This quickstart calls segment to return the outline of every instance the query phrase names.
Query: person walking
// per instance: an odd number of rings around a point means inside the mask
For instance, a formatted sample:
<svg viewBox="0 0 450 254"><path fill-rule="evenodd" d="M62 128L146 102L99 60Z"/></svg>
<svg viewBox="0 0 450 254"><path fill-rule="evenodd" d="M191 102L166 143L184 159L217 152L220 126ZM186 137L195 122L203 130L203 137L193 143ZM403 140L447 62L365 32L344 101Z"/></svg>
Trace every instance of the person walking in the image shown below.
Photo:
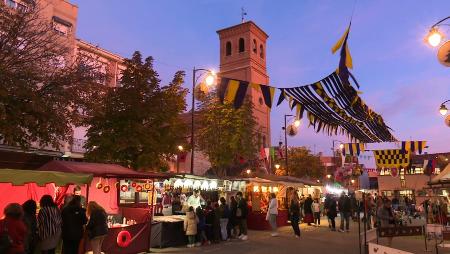
<svg viewBox="0 0 450 254"><path fill-rule="evenodd" d="M304 213L304 222L308 224L308 226L311 226L311 222L312 224L314 222L314 218L312 208L313 200L311 194L310 196L309 194L304 203L304 209L303 207Z"/></svg>
<svg viewBox="0 0 450 254"><path fill-rule="evenodd" d="M236 220L236 216L237 204L236 200L234 196L232 196L231 195L229 208L230 214L227 230L228 232L228 236L231 240L231 238L235 238L237 235L237 230L236 226L237 226Z"/></svg>
<svg viewBox="0 0 450 254"><path fill-rule="evenodd" d="M393 227L395 223L394 216L392 208L392 205L390 200L385 200L383 205L382 206L378 208L377 215L378 219L380 223L380 227L383 228L389 227ZM387 237L388 242L388 246L391 246L393 237Z"/></svg>
<svg viewBox="0 0 450 254"><path fill-rule="evenodd" d="M87 233L92 250L94 254L101 254L101 248L104 240L108 232L107 217L106 211L99 204L94 201L90 201L87 206L87 215L89 219L86 228Z"/></svg>
<svg viewBox="0 0 450 254"><path fill-rule="evenodd" d="M86 210L82 208L81 197L79 196L74 196L66 207L62 211L62 228L63 250L63 254L78 254L79 245L84 233L84 227L87 223Z"/></svg>
<svg viewBox="0 0 450 254"><path fill-rule="evenodd" d="M242 192L238 191L236 195L237 201L236 218L239 226L240 234L239 239L244 240L248 240L247 229L247 221L248 209L247 202L243 196Z"/></svg>
<svg viewBox="0 0 450 254"><path fill-rule="evenodd" d="M62 220L61 216L60 211L50 195L44 195L40 200L40 208L39 213L37 219L37 224L38 234L40 241L41 254L54 254L57 246L61 238L62 230Z"/></svg>
<svg viewBox="0 0 450 254"><path fill-rule="evenodd" d="M223 241L229 240L227 239L229 238L228 231L228 224L230 215L230 211L226 203L226 201L224 197L221 197L220 200L220 204L219 208L221 216L220 221L221 237Z"/></svg>
<svg viewBox="0 0 450 254"><path fill-rule="evenodd" d="M23 214L23 210L20 204L15 203L11 203L5 207L4 212L5 218L2 220L0 220L0 238L3 241L0 241L0 253L5 254L21 254L25 253L25 247L24 242L26 237L27 231L26 226L22 220Z"/></svg>
<svg viewBox="0 0 450 254"><path fill-rule="evenodd" d="M335 198L333 198L330 194L329 199L329 201L327 207L327 216L329 220L329 223L331 223L331 228L330 226L331 231L336 231L335 219L337 216L337 206Z"/></svg>
<svg viewBox="0 0 450 254"><path fill-rule="evenodd" d="M195 247L195 237L197 233L197 227L198 219L196 215L192 206L190 206L187 213L186 212L186 217L184 221L184 229L185 233L188 238L188 243L187 247L190 248Z"/></svg>
<svg viewBox="0 0 450 254"><path fill-rule="evenodd" d="M277 228L278 205L278 201L277 201L275 193L270 193L270 199L267 212L266 219L267 220L268 220L272 230L271 236L274 237L278 236L279 234Z"/></svg>
<svg viewBox="0 0 450 254"><path fill-rule="evenodd" d="M343 192L338 202L339 210L341 218L340 224L340 228L339 232L346 232L344 231L349 232L350 215L351 211L351 206L349 197ZM344 227L344 221L345 222L345 229Z"/></svg>
<svg viewBox="0 0 450 254"><path fill-rule="evenodd" d="M314 215L314 222L315 226L321 227L320 226L320 219L321 215L320 202L318 198L316 198L313 202L312 206L312 210Z"/></svg>
<svg viewBox="0 0 450 254"><path fill-rule="evenodd" d="M296 238L299 238L301 233L300 232L299 224L300 216L300 204L298 195L297 191L294 191L294 193L292 195L290 204L289 209L291 224Z"/></svg>
<svg viewBox="0 0 450 254"><path fill-rule="evenodd" d="M25 253L28 254L34 254L36 247L38 239L37 232L37 221L36 217L37 205L35 201L33 200L29 200L22 204L22 208L24 212L23 221L27 228L27 232L24 243Z"/></svg>

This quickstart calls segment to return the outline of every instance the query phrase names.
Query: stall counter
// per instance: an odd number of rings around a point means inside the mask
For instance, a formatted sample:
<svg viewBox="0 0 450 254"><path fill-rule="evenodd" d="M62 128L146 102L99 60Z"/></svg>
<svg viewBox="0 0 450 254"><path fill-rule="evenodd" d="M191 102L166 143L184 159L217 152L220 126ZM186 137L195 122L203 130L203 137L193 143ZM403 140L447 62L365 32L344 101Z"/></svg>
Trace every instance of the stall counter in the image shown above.
<svg viewBox="0 0 450 254"><path fill-rule="evenodd" d="M269 223L266 219L266 212L262 213L258 211L251 211L250 209L247 219L247 224L249 229L256 230L270 230L271 228ZM288 221L289 217L289 215L288 210L279 210L278 212L277 221L277 225L280 227L289 225Z"/></svg>

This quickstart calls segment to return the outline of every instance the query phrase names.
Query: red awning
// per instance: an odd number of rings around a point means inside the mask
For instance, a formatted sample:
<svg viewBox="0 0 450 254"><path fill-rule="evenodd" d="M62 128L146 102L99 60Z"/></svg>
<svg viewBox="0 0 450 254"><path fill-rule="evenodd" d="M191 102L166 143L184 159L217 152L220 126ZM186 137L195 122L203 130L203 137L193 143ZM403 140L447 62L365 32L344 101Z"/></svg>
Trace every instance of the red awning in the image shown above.
<svg viewBox="0 0 450 254"><path fill-rule="evenodd" d="M115 164L93 163L83 162L67 161L63 161L55 160L50 162L49 162L39 168L39 170L52 171L66 172L73 173L85 173L92 174L98 177L103 177L136 178L144 179L157 178L169 178L173 175L169 174L152 172L141 172L137 171Z"/></svg>

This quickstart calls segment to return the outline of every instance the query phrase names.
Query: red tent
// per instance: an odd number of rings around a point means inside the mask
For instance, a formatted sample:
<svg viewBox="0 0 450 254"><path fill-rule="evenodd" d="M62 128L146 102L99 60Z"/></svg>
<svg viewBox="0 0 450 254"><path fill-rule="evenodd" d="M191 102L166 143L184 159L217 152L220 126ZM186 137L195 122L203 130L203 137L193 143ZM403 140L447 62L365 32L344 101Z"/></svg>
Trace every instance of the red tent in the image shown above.
<svg viewBox="0 0 450 254"><path fill-rule="evenodd" d="M74 173L85 173L92 174L96 177L109 178L139 178L144 179L149 178L166 178L171 176L165 173L147 172L137 171L115 164L92 163L86 162L64 161L55 160L50 162L49 162L39 168L39 170L50 171L56 171Z"/></svg>

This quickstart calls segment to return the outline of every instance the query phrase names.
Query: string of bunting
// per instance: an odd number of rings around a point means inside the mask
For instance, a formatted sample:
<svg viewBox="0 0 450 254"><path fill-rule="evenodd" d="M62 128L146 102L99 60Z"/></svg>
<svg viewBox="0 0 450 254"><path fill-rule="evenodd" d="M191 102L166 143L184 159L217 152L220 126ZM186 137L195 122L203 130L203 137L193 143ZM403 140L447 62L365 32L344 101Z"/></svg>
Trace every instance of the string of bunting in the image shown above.
<svg viewBox="0 0 450 254"><path fill-rule="evenodd" d="M389 149L387 150L374 150L375 161L378 168L394 168L405 167L409 166L410 162L410 152L402 150L403 149Z"/></svg>
<svg viewBox="0 0 450 254"><path fill-rule="evenodd" d="M295 107L297 119L302 119L306 111L306 116L310 126L313 126L316 132L322 131L330 135L335 135L340 134L347 135L350 140L364 143L381 142L389 142L396 141L395 137L391 134L390 129L384 122L383 118L368 107L359 95L359 92L350 84L350 77L359 89L359 85L354 77L348 69L353 67L352 59L348 47L347 41L351 24L350 24L344 34L332 49L333 54L340 49L340 61L338 69L324 78L314 83L295 87L285 88L278 88L263 84L250 83L250 82L222 77L218 87L218 92L220 103L231 103L236 109L242 106L249 89L255 89L260 90L265 104L268 108L273 108L275 92L278 89L280 93L276 105L280 105L285 100L289 102L289 106L293 111ZM356 155L360 152L355 149Z"/></svg>
<svg viewBox="0 0 450 254"><path fill-rule="evenodd" d="M359 156L361 152L364 152L365 150L365 144L361 143L345 143L343 149L343 153L344 155Z"/></svg>

